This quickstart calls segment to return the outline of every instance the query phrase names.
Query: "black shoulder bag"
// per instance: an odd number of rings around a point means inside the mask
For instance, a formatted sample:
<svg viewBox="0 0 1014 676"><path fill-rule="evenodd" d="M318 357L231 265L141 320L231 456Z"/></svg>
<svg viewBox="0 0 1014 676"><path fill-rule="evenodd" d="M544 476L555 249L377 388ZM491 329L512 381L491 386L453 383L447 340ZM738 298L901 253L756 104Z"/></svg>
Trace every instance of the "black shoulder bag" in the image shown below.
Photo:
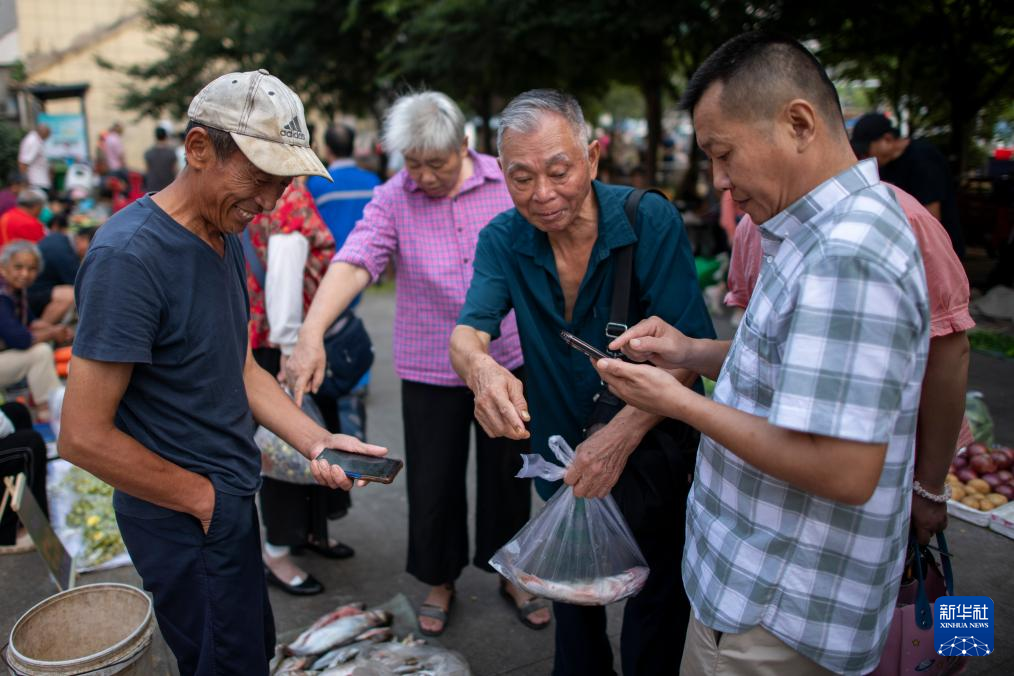
<svg viewBox="0 0 1014 676"><path fill-rule="evenodd" d="M350 309L346 309L327 330L324 337L324 347L326 362L326 373L319 392L325 396L338 398L349 393L373 364L374 356L372 342L361 319ZM255 278L263 290L266 273L263 263L259 259L253 246L249 228L243 231L241 240L245 257Z"/></svg>
<svg viewBox="0 0 1014 676"><path fill-rule="evenodd" d="M633 267L633 262L637 241L616 251L610 314L605 333L608 341L615 339L631 326L644 318ZM676 453L690 475L693 471L699 439L699 432L685 423L667 418L660 422L644 436L635 454L643 448L653 448ZM604 386L595 396L593 409L587 420L584 432L586 438L608 423L626 404ZM625 202L625 213L636 235L640 239L640 230L637 220L639 205L645 193L653 192L668 200L661 191L638 189L630 193Z"/></svg>

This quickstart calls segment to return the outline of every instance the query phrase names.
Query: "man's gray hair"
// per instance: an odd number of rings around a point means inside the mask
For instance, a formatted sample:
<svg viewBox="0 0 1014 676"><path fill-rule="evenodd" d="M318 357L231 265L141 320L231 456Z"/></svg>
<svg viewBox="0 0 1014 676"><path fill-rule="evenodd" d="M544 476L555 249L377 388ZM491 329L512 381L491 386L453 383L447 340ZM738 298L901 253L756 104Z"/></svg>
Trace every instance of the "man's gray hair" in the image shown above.
<svg viewBox="0 0 1014 676"><path fill-rule="evenodd" d="M423 91L403 96L396 100L386 113L382 141L384 147L388 152L427 151L453 151L459 149L465 140L465 118L459 107L445 94L434 91Z"/></svg>
<svg viewBox="0 0 1014 676"><path fill-rule="evenodd" d="M43 259L40 251L35 244L27 240L13 240L4 246L0 253L0 266L5 266L9 264L15 255L25 252L29 252L34 255L38 264L39 272L43 270Z"/></svg>
<svg viewBox="0 0 1014 676"><path fill-rule="evenodd" d="M497 133L497 153L502 154L503 139L507 131L529 133L538 128L541 116L547 113L559 114L569 123L580 146L586 155L589 135L583 112L576 98L569 94L555 89L535 89L524 92L512 99L502 112Z"/></svg>
<svg viewBox="0 0 1014 676"><path fill-rule="evenodd" d="M46 203L48 199L46 194L38 188L27 188L19 191L16 201L17 206L33 207L42 205Z"/></svg>

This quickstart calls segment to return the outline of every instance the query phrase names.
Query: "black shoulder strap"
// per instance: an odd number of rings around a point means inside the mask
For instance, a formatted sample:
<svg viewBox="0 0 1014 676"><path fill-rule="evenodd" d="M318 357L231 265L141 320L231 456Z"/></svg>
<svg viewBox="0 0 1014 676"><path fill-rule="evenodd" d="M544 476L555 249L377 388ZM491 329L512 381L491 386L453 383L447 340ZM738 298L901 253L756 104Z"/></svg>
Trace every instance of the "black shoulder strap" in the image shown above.
<svg viewBox="0 0 1014 676"><path fill-rule="evenodd" d="M629 311L633 278L633 257L637 245L637 241L618 250L615 255L615 265L610 314L605 332L609 339L616 338L628 329ZM665 194L656 189L636 189L628 194L624 207L627 219L639 240L640 234L637 219L639 205L644 195L649 192L657 194L669 201Z"/></svg>

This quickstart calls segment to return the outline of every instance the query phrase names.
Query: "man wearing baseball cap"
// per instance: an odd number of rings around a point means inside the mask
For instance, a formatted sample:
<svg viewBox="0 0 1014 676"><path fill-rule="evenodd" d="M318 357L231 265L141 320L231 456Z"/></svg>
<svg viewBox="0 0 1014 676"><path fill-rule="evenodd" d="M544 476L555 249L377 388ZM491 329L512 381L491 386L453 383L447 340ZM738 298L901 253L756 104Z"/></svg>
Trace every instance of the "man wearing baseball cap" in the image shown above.
<svg viewBox="0 0 1014 676"><path fill-rule="evenodd" d="M257 213L270 211L293 176L328 174L309 146L303 107L298 97L278 79L263 70L223 75L205 87L191 102L185 140L186 166L169 186L122 209L99 230L75 280L80 321L62 414L59 454L112 485L118 525L131 558L154 602L160 630L176 657L181 674L266 674L275 641L273 618L265 585L254 497L260 483L260 454L252 439L256 423L262 424L312 460L327 446L377 456L387 451L345 435L332 435L306 417L252 358L247 337L248 304L242 246L238 236ZM318 483L348 490L352 483L339 468L315 460L310 464Z"/></svg>
<svg viewBox="0 0 1014 676"><path fill-rule="evenodd" d="M891 120L881 112L863 114L852 128L851 141L855 153L860 160L870 157L877 158L880 179L899 187L913 196L943 225L950 237L953 248L960 258L964 255L964 241L960 226L955 188L946 159L939 149L928 140L903 138Z"/></svg>

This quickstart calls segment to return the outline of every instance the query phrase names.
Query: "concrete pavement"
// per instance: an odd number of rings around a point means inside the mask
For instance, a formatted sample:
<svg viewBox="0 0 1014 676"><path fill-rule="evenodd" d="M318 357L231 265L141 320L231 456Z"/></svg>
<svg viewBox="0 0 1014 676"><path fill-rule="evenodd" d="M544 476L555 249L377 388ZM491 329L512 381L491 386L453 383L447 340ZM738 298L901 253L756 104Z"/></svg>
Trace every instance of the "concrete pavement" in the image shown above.
<svg viewBox="0 0 1014 676"><path fill-rule="evenodd" d="M427 588L405 573L407 506L403 479L389 486L374 485L353 491L353 507L345 518L332 524L331 534L356 548L356 557L335 563L310 554L302 559L306 568L325 584L327 591L317 597L294 598L272 588L271 595L279 634L302 627L338 605L355 599L377 605L402 592L415 604L423 599ZM458 594L442 644L464 654L476 675L510 674L517 676L539 676L550 673L553 650L553 630L534 632L520 624L510 606L499 597L494 576L469 567L458 582ZM992 657L973 659L967 675L1014 674L1014 634L1004 629L1014 626L1014 586L1011 582L1014 542L993 532L953 519L947 533L953 551L957 593L965 595L989 595L996 605L996 652ZM392 457L403 457L400 388L391 365L390 341L394 302L391 285L368 291L359 310L374 340L377 355L368 403L368 435L371 442L389 446ZM0 557L0 635L5 643L13 624L25 610L56 591L35 553ZM995 419L997 439L1014 444L1014 361L973 354L969 387L983 391ZM80 585L107 580L141 584L132 567L80 576ZM610 628L615 650L622 606L609 608ZM156 642L162 673L174 673L172 661L160 640ZM469 500L474 505L474 481L470 481ZM719 320L720 332L730 332L726 321Z"/></svg>

